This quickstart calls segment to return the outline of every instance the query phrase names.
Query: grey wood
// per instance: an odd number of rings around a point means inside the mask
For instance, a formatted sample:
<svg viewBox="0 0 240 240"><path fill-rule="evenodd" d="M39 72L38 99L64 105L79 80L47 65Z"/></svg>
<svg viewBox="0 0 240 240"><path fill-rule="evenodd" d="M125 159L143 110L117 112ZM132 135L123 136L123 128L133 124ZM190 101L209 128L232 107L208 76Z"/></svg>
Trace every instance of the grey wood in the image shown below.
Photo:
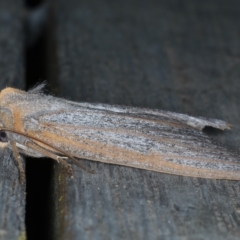
<svg viewBox="0 0 240 240"><path fill-rule="evenodd" d="M121 1L73 0L68 1L56 0L53 6L53 16L55 16L51 39L52 47L50 67L54 67L56 73L50 72L59 96L78 101L101 102L164 109L172 111L223 119L233 124L233 131L210 134L217 140L238 152L240 142L239 79L240 25L239 2L235 0L226 1L220 0L183 0L143 1L125 0ZM239 182L200 179L163 174L130 168L86 161L85 164L96 170L96 174L91 175L74 166L75 179L71 180L55 165L55 180L53 184L55 202L54 209L55 213L54 217L55 239L232 239L239 239L240 231L240 187Z"/></svg>
<svg viewBox="0 0 240 240"><path fill-rule="evenodd" d="M23 46L24 42L23 25L23 5L21 1L5 0L0 2L0 74L1 78L0 83L0 89L10 86L24 89L24 63ZM20 185L18 176L19 175L16 163L11 152L8 149L0 151L0 225L0 240L6 240L25 239L25 185Z"/></svg>

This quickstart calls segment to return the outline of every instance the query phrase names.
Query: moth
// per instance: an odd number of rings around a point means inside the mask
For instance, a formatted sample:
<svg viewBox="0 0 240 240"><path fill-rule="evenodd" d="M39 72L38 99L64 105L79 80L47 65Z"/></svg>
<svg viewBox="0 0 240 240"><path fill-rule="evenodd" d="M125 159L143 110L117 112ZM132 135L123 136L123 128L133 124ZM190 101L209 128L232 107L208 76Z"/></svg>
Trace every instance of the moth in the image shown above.
<svg viewBox="0 0 240 240"><path fill-rule="evenodd" d="M201 131L207 125L221 130L230 129L230 125L223 121L214 119L209 119L165 111L90 103L78 103L43 94L42 90L45 84L42 84L27 92L11 88L5 88L0 93L0 137L1 147L7 147L11 149L18 164L20 178L20 182L24 182L24 171L22 166L20 154L36 157L48 157L53 159L64 166L72 176L73 172L69 161L73 161L87 171L91 172L80 163L79 159L85 159L143 169L165 173L204 178L240 180L240 160L237 153L231 152L219 144L215 144L211 139Z"/></svg>

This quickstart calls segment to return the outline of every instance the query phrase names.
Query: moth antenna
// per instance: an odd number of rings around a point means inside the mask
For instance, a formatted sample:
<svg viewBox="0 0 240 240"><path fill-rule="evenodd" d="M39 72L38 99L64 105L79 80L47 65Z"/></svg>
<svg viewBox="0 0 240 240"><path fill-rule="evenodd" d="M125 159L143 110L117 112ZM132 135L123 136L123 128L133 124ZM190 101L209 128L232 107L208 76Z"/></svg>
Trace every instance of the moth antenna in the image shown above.
<svg viewBox="0 0 240 240"><path fill-rule="evenodd" d="M82 164L74 157L68 153L58 148L53 146L50 144L49 144L42 140L32 136L30 136L27 134L23 133L13 130L5 128L2 128L1 126L0 130L8 132L11 132L25 137L39 142L46 145L46 146L50 147L55 150L66 156L70 159L76 164L80 167L85 171L88 173L93 174L94 174L94 171L90 170L87 168Z"/></svg>
<svg viewBox="0 0 240 240"><path fill-rule="evenodd" d="M37 84L28 90L28 93L33 94L41 94L45 92L45 89L47 85L47 81L45 80L43 81L42 82Z"/></svg>

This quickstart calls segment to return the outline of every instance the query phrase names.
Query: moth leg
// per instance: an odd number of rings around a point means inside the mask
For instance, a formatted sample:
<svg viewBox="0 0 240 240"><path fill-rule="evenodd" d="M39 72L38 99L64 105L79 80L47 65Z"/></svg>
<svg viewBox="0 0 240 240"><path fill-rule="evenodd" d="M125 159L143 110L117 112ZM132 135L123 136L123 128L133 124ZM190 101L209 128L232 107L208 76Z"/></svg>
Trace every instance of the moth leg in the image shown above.
<svg viewBox="0 0 240 240"><path fill-rule="evenodd" d="M14 157L16 160L18 165L19 173L20 184L24 184L23 183L25 179L25 175L23 167L21 160L21 157L17 148L16 143L17 142L11 141L10 142L13 152Z"/></svg>
<svg viewBox="0 0 240 240"><path fill-rule="evenodd" d="M26 141L25 144L25 146L34 150L56 161L62 165L67 171L70 176L73 177L73 173L71 165L70 165L63 159L69 159L66 157L58 156L58 155L51 152L30 141Z"/></svg>

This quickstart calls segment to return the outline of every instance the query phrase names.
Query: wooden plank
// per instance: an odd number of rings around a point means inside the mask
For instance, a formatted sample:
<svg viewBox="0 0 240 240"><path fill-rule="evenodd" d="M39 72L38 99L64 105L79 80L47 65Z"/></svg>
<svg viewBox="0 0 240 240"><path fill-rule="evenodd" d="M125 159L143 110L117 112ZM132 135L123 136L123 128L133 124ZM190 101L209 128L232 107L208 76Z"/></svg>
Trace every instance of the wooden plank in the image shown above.
<svg viewBox="0 0 240 240"><path fill-rule="evenodd" d="M144 1L125 0L121 1L73 0L67 1L59 0L54 2L55 30L50 42L54 44L52 50L52 65L56 71L51 75L60 96L77 101L101 102L154 108L224 119L234 124L233 131L222 133L211 133L212 137L238 151L240 140L239 81L240 70L239 65L239 53L240 49L239 36L240 18L237 8L239 2L232 0L228 2L215 0L207 1L188 0ZM198 179L157 173L124 167L85 161L85 164L95 170L96 174L90 175L74 166L75 179L71 180L55 165L54 195L55 199L55 239L123 239L239 239L240 231L240 191L238 182Z"/></svg>
<svg viewBox="0 0 240 240"><path fill-rule="evenodd" d="M0 85L0 89L10 86L24 89L24 64L23 45L24 41L23 30L23 6L21 1L7 0L0 1L0 74L1 78ZM20 185L18 176L19 175L16 163L10 150L6 149L5 150L1 149L0 152L0 227L0 239L3 240L25 239L25 185Z"/></svg>

